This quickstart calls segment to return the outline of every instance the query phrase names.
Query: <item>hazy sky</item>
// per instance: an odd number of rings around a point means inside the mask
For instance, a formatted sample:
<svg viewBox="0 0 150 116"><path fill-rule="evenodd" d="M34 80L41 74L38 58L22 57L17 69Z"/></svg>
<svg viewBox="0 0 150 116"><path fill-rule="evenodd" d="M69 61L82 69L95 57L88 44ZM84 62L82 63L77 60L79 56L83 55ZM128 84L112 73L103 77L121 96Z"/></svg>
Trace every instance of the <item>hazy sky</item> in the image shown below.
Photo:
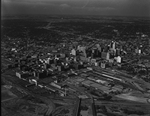
<svg viewBox="0 0 150 116"><path fill-rule="evenodd" d="M109 15L128 16L150 16L150 0L2 0L2 5L1 9L2 14L62 14L89 15Z"/></svg>

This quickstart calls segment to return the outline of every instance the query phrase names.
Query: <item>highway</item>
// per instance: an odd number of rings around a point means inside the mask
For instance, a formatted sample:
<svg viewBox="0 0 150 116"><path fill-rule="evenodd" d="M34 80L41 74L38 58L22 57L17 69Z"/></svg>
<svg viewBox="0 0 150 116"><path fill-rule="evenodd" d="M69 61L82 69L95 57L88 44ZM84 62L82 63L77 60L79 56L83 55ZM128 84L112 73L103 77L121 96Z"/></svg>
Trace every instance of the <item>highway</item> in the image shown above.
<svg viewBox="0 0 150 116"><path fill-rule="evenodd" d="M116 95L116 97L127 100L132 101L143 103L148 104L150 105L148 101L149 98L139 97L134 96L127 94L119 94L121 95Z"/></svg>
<svg viewBox="0 0 150 116"><path fill-rule="evenodd" d="M127 102L126 100L124 101L107 101L101 100L99 101L95 101L95 105L114 105L112 104L117 105L121 105L132 106L136 106L134 105L139 106L145 106L150 107L150 104L141 102L142 103L133 101L131 102Z"/></svg>

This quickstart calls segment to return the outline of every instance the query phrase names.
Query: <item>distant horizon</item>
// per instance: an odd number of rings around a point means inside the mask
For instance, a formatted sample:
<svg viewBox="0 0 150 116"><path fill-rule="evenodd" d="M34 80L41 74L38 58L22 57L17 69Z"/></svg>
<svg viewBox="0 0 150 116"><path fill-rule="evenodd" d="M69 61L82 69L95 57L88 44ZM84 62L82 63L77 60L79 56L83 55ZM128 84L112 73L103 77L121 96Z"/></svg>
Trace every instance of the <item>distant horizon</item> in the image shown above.
<svg viewBox="0 0 150 116"><path fill-rule="evenodd" d="M1 16L9 15L34 15L32 14L43 15L81 15L86 16L90 15L97 16L116 16L135 17L150 17L150 0L2 0L1 9Z"/></svg>
<svg viewBox="0 0 150 116"><path fill-rule="evenodd" d="M40 16L44 15L47 16L45 15L50 16L89 16L102 17L130 17L137 18L135 17L140 18L150 18L150 16L133 16L127 15L129 16L125 16L121 15L123 16L119 15L98 15L86 14L80 15L82 14L5 14L2 16L1 14L2 18L4 15L4 17L9 16L13 16L11 17L15 16L13 17L18 16Z"/></svg>

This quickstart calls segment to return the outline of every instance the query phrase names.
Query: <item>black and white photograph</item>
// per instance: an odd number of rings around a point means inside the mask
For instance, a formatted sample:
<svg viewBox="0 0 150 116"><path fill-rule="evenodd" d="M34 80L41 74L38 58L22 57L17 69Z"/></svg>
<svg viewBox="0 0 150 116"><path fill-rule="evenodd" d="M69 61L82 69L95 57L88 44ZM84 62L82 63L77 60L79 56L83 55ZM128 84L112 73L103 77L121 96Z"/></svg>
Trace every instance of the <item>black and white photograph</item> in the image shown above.
<svg viewBox="0 0 150 116"><path fill-rule="evenodd" d="M1 116L150 116L150 0L1 0Z"/></svg>

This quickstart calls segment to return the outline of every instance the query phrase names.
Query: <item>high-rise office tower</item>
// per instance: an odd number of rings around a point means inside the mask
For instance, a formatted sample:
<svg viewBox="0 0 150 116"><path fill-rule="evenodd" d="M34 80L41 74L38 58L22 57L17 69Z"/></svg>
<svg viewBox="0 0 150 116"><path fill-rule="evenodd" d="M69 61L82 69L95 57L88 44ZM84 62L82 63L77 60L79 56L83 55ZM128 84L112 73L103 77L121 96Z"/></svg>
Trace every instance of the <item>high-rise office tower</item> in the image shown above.
<svg viewBox="0 0 150 116"><path fill-rule="evenodd" d="M116 44L113 40L110 45L110 48L115 49L116 45Z"/></svg>

